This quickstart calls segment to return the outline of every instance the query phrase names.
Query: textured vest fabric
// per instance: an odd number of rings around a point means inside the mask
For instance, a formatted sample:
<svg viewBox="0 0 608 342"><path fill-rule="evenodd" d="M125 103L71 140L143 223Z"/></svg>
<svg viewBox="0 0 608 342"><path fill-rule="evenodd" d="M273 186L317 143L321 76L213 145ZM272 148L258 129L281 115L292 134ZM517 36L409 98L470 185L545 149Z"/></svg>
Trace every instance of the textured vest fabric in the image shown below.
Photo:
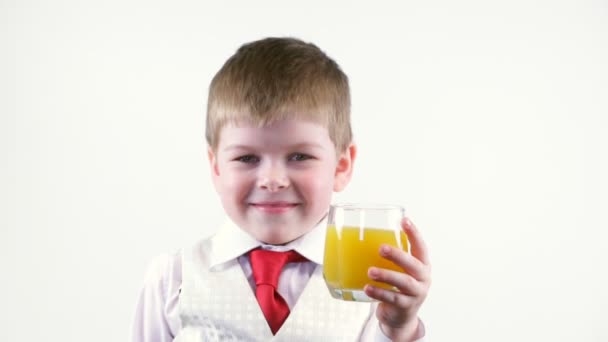
<svg viewBox="0 0 608 342"><path fill-rule="evenodd" d="M317 266L291 313L277 334L273 336L260 308L253 292L237 260L223 270L209 271L209 254L211 250L211 240L207 238L190 249L184 249L182 256L182 286L179 300L180 316L183 327L173 341L180 342L225 341L356 341L370 315L370 304L347 302L332 298L323 280L322 267Z"/></svg>

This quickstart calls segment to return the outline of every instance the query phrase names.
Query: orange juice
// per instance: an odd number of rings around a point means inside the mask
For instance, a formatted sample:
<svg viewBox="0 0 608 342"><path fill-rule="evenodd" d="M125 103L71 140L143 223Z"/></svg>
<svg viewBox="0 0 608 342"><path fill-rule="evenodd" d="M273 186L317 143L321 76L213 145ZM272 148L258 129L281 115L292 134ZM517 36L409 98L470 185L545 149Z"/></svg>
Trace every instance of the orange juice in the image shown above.
<svg viewBox="0 0 608 342"><path fill-rule="evenodd" d="M326 235L326 246L324 258L324 277L332 295L339 298L349 300L358 300L352 297L352 291L357 291L360 296L364 296L362 289L366 283L379 287L390 289L390 285L370 280L367 274L369 267L374 266L403 272L404 270L388 260L383 258L379 255L379 249L382 244L387 244L408 251L408 243L406 235L402 230L392 230L373 228L362 228L347 225L338 230L335 225L328 225Z"/></svg>

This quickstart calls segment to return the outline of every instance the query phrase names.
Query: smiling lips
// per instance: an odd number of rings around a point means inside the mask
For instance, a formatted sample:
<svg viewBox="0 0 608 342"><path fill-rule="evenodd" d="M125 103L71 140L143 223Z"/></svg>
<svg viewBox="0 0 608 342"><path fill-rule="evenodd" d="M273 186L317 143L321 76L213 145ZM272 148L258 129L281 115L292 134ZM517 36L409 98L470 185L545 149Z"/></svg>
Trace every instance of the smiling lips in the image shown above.
<svg viewBox="0 0 608 342"><path fill-rule="evenodd" d="M273 214L277 214L286 212L298 205L297 203L289 202L258 202L254 203L250 203L250 205L263 212Z"/></svg>

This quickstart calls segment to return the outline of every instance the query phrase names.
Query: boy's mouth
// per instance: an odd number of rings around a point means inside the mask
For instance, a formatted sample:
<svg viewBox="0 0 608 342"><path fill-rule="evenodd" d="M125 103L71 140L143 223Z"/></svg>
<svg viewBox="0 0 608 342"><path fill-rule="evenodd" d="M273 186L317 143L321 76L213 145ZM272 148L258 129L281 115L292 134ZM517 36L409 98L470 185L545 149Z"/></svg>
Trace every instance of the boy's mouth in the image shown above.
<svg viewBox="0 0 608 342"><path fill-rule="evenodd" d="M259 210L266 213L271 213L273 214L278 213L282 213L286 212L290 210L298 205L297 203L289 202L257 202L253 203L250 203L250 205Z"/></svg>

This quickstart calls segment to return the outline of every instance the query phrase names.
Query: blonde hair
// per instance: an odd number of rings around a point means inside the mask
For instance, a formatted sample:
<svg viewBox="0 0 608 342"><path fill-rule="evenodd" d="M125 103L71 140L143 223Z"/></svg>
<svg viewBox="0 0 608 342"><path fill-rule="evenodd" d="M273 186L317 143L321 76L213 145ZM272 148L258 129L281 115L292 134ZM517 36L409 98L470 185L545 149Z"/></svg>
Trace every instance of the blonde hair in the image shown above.
<svg viewBox="0 0 608 342"><path fill-rule="evenodd" d="M308 120L322 124L327 128L331 139L339 152L345 151L353 139L350 123L350 93L347 77L337 64L315 45L293 38L267 38L245 44L239 48L233 56L228 59L212 80L209 91L207 108L206 129L206 141L213 149L217 148L220 131L226 124L244 120L259 126L264 126L279 120L292 118Z"/></svg>

